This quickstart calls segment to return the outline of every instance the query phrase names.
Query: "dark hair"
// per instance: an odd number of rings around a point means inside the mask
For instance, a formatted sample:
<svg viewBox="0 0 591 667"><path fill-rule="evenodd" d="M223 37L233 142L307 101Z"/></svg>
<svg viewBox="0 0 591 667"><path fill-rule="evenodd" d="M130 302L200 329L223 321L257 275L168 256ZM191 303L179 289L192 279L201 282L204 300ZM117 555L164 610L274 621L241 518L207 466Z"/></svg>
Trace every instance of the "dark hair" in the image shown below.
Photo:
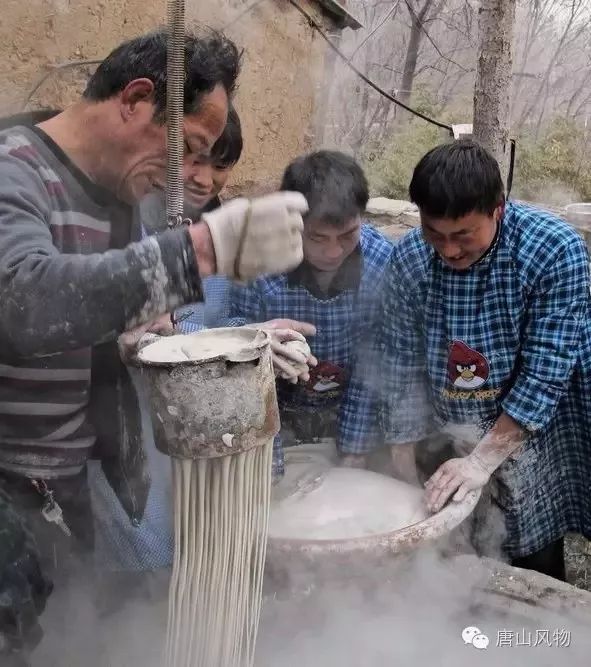
<svg viewBox="0 0 591 667"><path fill-rule="evenodd" d="M280 189L300 192L306 197L309 207L306 219L320 220L339 226L360 214L365 210L369 197L368 183L362 169L354 159L344 153L333 151L319 151L296 159L285 170Z"/></svg>
<svg viewBox="0 0 591 667"><path fill-rule="evenodd" d="M119 46L106 57L89 80L83 95L85 99L97 102L109 99L121 92L131 81L145 77L154 83L155 120L164 122L166 109L167 55L167 34L165 30L159 30L125 42ZM241 54L235 44L221 33L209 29L198 36L189 34L185 35L185 65L184 114L196 112L202 96L212 91L216 85L221 84L230 96L234 93L240 68Z"/></svg>
<svg viewBox="0 0 591 667"><path fill-rule="evenodd" d="M230 105L227 122L223 132L212 148L211 155L212 162L217 165L224 167L230 167L237 163L240 158L243 147L243 142L240 119L233 105Z"/></svg>
<svg viewBox="0 0 591 667"><path fill-rule="evenodd" d="M495 209L504 199L504 188L498 163L490 153L473 140L460 140L438 146L426 154L419 162L415 168L409 190L411 201L417 205L419 209L430 217L437 218L458 219L472 212L492 215Z"/></svg>

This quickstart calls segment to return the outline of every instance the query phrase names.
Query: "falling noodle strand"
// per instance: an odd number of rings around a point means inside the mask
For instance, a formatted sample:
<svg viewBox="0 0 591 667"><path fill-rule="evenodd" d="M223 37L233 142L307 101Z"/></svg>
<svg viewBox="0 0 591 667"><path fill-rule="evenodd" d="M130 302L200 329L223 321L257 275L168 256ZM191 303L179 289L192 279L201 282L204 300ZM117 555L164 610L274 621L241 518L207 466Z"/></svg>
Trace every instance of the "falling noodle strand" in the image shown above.
<svg viewBox="0 0 591 667"><path fill-rule="evenodd" d="M262 587L270 502L272 444L271 438L266 444L232 456L208 459L186 460L172 459L174 496L175 555L171 580L165 660L167 667L252 667L262 601Z"/></svg>

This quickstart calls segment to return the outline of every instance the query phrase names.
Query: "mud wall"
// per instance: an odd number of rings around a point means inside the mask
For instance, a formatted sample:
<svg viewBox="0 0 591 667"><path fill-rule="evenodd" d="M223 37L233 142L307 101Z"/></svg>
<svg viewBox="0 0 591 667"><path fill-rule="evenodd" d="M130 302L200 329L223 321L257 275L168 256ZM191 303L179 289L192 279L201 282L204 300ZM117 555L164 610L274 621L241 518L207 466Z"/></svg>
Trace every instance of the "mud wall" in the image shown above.
<svg viewBox="0 0 591 667"><path fill-rule="evenodd" d="M239 17L253 0L186 0L187 26L191 27L203 23L218 28L227 27L226 31L244 50L243 70L236 104L243 122L245 141L244 157L232 180L232 191L254 192L272 189L287 161L314 146L313 128L316 101L319 96L324 69L325 45L303 18L284 0L264 0L245 16ZM3 0L0 27L0 114L4 115L21 109L24 100L39 78L57 64L69 61L101 58L120 42L162 24L165 19L166 0L14 0ZM76 99L94 66L56 70L29 101L30 108L63 106ZM301 0L302 5L329 28L330 20L323 16L314 2Z"/></svg>
<svg viewBox="0 0 591 667"><path fill-rule="evenodd" d="M120 42L149 29L163 21L166 0L3 0L0 27L0 113L5 113L19 110L25 97L36 81L54 65L68 61L101 58ZM89 72L88 68L58 71L46 82L33 99L32 107L67 103L75 98Z"/></svg>
<svg viewBox="0 0 591 667"><path fill-rule="evenodd" d="M314 147L314 125L315 103L319 101L324 70L325 42L285 0L266 0L247 16L230 26L226 31L244 50L243 68L236 104L242 120L245 140L245 153L233 181L243 189L254 191L271 189L289 160ZM197 3L193 0L188 0L187 19L206 22L218 28L231 20L253 0L227 0ZM321 17L316 4L303 0L301 5L317 18ZM228 5L234 5L229 12Z"/></svg>

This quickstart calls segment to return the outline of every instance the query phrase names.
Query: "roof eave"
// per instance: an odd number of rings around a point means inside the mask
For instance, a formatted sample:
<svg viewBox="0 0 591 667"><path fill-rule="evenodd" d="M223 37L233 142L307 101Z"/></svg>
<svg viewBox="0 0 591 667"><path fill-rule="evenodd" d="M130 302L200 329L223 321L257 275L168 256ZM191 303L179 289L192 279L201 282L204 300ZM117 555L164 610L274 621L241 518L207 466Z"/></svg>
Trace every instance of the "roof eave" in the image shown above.
<svg viewBox="0 0 591 667"><path fill-rule="evenodd" d="M317 1L331 17L335 22L339 28L345 28L347 27L356 30L365 27L357 18L347 11L347 9L336 0L317 0Z"/></svg>

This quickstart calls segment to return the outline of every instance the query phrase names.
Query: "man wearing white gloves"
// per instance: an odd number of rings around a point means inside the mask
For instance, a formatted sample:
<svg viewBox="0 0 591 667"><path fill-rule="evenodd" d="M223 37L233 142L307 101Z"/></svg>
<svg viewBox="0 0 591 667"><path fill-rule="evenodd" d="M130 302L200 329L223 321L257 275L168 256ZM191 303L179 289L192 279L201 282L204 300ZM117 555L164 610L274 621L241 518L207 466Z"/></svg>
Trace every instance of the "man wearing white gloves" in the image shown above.
<svg viewBox="0 0 591 667"><path fill-rule="evenodd" d="M245 283L263 275L274 275L283 272L287 259L292 268L299 265L303 259L302 240L303 221L302 216L308 209L305 197L300 192L279 192L254 201L238 198L212 212L203 214L202 218L208 226L216 253L217 274L228 276L236 281ZM249 326L264 329L270 334L273 363L277 376L295 384L300 380L307 381L309 377L309 367L317 364L304 337L315 334L315 327L308 324L289 320L274 320Z"/></svg>
<svg viewBox="0 0 591 667"><path fill-rule="evenodd" d="M56 116L32 128L16 127L0 133L0 483L30 519L46 562L52 569L67 566L73 553L88 554L93 548L92 512L85 467L91 454L99 455L108 478L134 523L141 520L149 485L142 468L141 435L135 392L117 351L118 335L153 321L187 303L202 300L201 278L217 273L242 282L297 266L302 260L302 214L308 207L301 193L280 193L254 200L239 199L204 216L204 221L132 243L132 206L146 194L164 187L166 166L166 33L158 32L127 41L112 52L92 76L81 99ZM211 31L202 37L187 37L184 134L187 156L206 156L224 128L241 58L234 43ZM57 503L63 514L63 523L51 522Z"/></svg>
<svg viewBox="0 0 591 667"><path fill-rule="evenodd" d="M252 201L240 197L212 212L203 214L202 218L208 226L216 256L216 273L244 282L248 282L263 274L277 274L285 270L286 260L292 267L299 265L303 258L302 239L303 222L302 215L308 209L305 197L301 193L291 192L280 192Z"/></svg>

